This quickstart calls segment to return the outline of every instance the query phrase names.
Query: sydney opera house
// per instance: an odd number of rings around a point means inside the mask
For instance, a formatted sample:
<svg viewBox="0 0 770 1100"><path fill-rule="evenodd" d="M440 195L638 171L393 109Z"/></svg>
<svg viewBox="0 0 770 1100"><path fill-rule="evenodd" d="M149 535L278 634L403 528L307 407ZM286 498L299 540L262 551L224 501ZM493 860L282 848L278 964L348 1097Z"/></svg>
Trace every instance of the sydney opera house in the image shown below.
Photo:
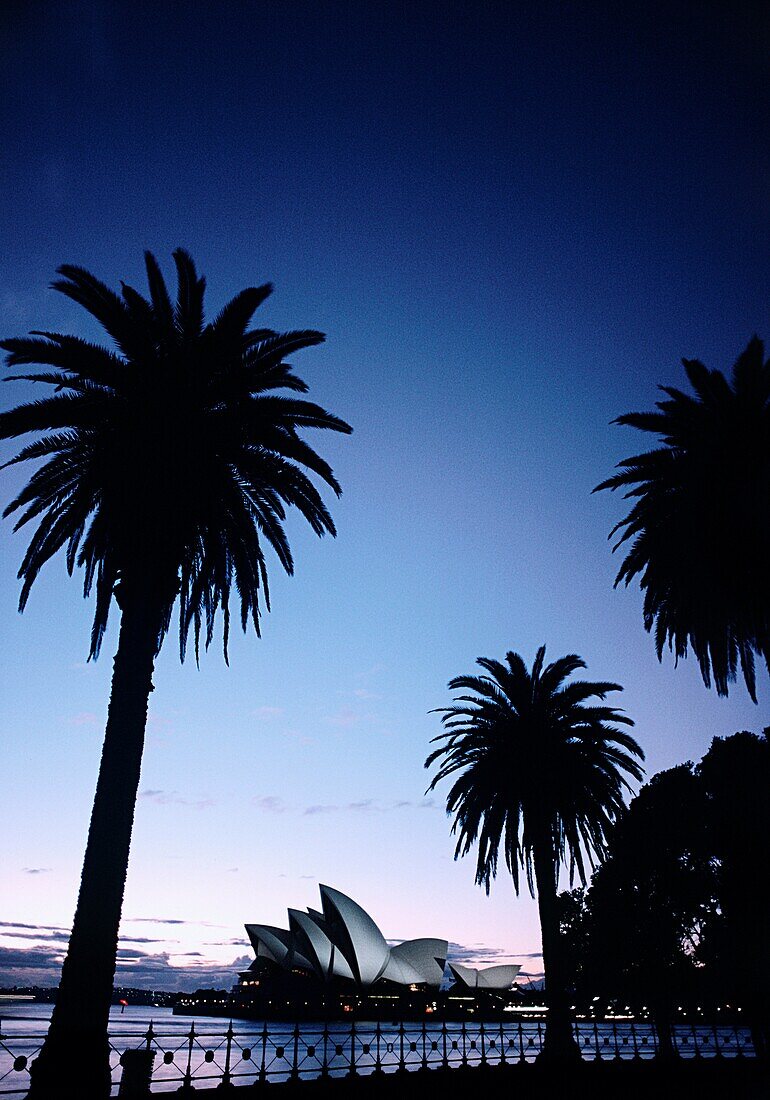
<svg viewBox="0 0 770 1100"><path fill-rule="evenodd" d="M299 1001L305 1006L321 1000L327 1010L340 1001L345 1012L365 1000L370 1009L379 1001L403 1000L404 995L414 995L435 1006L448 964L450 985L443 995L471 1001L496 994L498 999L505 999L518 973L519 966L494 966L478 970L448 960L448 940L422 937L390 946L374 920L362 907L340 891L320 885L321 910L288 910L288 929L254 923L245 926L255 954L254 963L242 973L235 991L241 1004L250 1002L258 1012L278 1001L296 1009Z"/></svg>

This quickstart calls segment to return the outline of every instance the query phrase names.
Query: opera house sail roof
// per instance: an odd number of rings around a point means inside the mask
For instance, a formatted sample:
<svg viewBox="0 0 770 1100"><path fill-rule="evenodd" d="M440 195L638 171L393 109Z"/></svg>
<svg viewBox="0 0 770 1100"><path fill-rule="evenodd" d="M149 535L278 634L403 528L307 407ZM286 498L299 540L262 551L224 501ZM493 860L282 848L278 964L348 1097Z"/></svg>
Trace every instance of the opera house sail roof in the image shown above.
<svg viewBox="0 0 770 1100"><path fill-rule="evenodd" d="M245 926L256 956L254 966L259 965L312 974L324 984L341 979L364 991L380 981L407 988L420 988L437 991L442 981L448 953L448 941L440 938L418 938L390 947L372 917L348 896L333 888L320 885L322 911L288 909L289 929L281 929L269 925L249 924ZM467 989L505 990L510 988L519 970L519 966L495 966L476 971L450 962L450 969L458 985Z"/></svg>

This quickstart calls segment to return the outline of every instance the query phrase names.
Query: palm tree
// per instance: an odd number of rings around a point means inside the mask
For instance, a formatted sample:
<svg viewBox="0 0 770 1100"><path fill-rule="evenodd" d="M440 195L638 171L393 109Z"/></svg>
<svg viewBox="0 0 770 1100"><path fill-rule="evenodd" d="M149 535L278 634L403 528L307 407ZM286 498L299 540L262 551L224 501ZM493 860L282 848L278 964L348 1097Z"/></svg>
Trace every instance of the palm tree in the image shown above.
<svg viewBox="0 0 770 1100"><path fill-rule="evenodd" d="M155 258L146 252L149 299L123 283L120 296L81 267L61 266L54 288L85 308L104 327L116 350L50 331L1 342L11 366L36 364L45 370L15 377L54 386L54 394L0 414L0 439L36 434L6 465L35 459L40 464L4 514L18 514L16 528L37 521L21 566L21 610L43 565L63 547L70 575L77 564L84 569L84 595L96 594L90 656L98 656L114 597L121 616L104 745L75 918L46 1044L32 1068L32 1095L109 1095L107 1023L115 966L118 932L154 664L178 602L180 653L183 659L191 627L197 660L201 635L209 646L218 612L222 613L224 654L227 660L231 589L237 592L242 628L251 621L258 635L261 606L270 609L265 548L270 547L288 574L294 567L283 523L288 506L296 507L317 534L336 534L333 521L307 470L339 494L340 488L328 464L300 437L299 428L319 428L348 433L349 425L310 402L274 391L306 392L307 387L284 360L291 353L321 342L324 335L310 330L283 334L248 327L255 310L271 292L270 284L242 290L208 323L203 322L204 285L188 253L176 250L178 298L173 303Z"/></svg>
<svg viewBox="0 0 770 1100"><path fill-rule="evenodd" d="M624 808L623 792L630 787L623 773L641 779L643 753L636 741L617 725L633 726L633 721L618 710L602 704L609 692L622 690L618 684L565 680L586 665L578 655L567 655L545 666L545 645L538 650L530 673L519 653L508 652L504 662L481 657L476 661L486 674L455 677L449 684L450 690L464 692L449 706L439 710L446 731L432 740L441 744L426 758L425 767L440 762L428 791L445 778L455 777L446 802L447 813L455 815L451 832L459 834L454 857L464 856L477 844L476 882L488 891L497 871L500 847L518 895L520 869L524 869L530 893L538 899L548 1014L542 1056L546 1061L580 1057L571 1029L558 916L557 889L560 866L568 860L571 884L575 873L585 885L585 859L592 868L605 854L608 832Z"/></svg>
<svg viewBox="0 0 770 1100"><path fill-rule="evenodd" d="M659 660L666 644L679 660L692 648L707 688L713 678L718 695L728 695L728 683L735 680L739 663L750 696L756 702L754 654L760 655L770 672L770 382L770 362L765 362L762 342L755 336L734 364L731 379L695 360L682 360L694 395L666 386L660 387L668 398L656 403L657 412L623 414L614 422L658 435L663 446L620 462L620 472L598 485L594 491L623 488L635 504L609 535L623 532L614 549L629 544L615 583L629 585L638 575L644 595L644 629L653 631Z"/></svg>

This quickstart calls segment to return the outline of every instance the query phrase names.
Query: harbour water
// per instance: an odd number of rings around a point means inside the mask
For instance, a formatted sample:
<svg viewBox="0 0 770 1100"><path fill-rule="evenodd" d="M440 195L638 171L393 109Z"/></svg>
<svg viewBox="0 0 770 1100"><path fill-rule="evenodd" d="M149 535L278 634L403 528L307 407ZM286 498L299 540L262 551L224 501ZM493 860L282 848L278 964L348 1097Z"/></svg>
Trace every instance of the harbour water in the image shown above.
<svg viewBox="0 0 770 1100"><path fill-rule="evenodd" d="M187 1079L198 1087L212 1086L227 1078L244 1085L259 1079L278 1081L294 1076L315 1077L325 1071L332 1076L355 1072L364 1075L379 1069L389 1073L400 1067L412 1069L533 1060L540 1050L544 1021L520 1019L498 1024L413 1022L378 1024L335 1022L328 1025L305 1023L296 1026L279 1022L229 1021L207 1017L173 1016L171 1009L146 1006L113 1007L110 1018L114 1096L119 1088L121 1053L132 1048L153 1050L153 1092L174 1091ZM49 1025L51 1006L22 1002L0 1003L0 1096L23 1096L29 1083L29 1065L39 1049ZM655 1031L647 1021L617 1020L575 1022L575 1035L585 1058L653 1058L656 1048ZM754 1055L748 1029L695 1023L677 1025L673 1034L680 1057L711 1056L733 1057Z"/></svg>

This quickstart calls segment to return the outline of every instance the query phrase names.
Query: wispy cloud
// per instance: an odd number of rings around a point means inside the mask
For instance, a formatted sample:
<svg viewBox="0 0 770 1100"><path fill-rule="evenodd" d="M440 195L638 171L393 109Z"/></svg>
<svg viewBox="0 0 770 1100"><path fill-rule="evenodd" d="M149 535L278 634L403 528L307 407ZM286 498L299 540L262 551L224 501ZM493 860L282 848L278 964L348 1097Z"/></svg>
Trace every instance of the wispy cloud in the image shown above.
<svg viewBox="0 0 770 1100"><path fill-rule="evenodd" d="M183 919L165 918L127 918L127 923L150 923L157 924L180 925L194 924L198 922L191 922Z"/></svg>
<svg viewBox="0 0 770 1100"><path fill-rule="evenodd" d="M374 798L366 798L354 800L344 803L315 803L303 806L287 804L282 798L276 795L264 795L252 798L252 805L263 812L276 814L295 813L305 816L345 813L362 814L383 814L411 810L434 810L438 808L433 798L382 800Z"/></svg>
<svg viewBox="0 0 770 1100"><path fill-rule="evenodd" d="M44 947L28 948L20 948L0 946L0 983L4 985L19 984L34 984L55 985L58 981L65 948Z"/></svg>
<svg viewBox="0 0 770 1100"><path fill-rule="evenodd" d="M124 918L124 924L147 923L162 925L183 925L197 927L219 928L227 926L218 924L214 922L202 921L192 921L183 919L171 918ZM165 940L162 942L169 942Z"/></svg>
<svg viewBox="0 0 770 1100"><path fill-rule="evenodd" d="M129 935L121 935L119 938L120 942L146 944L171 943L176 943L180 941L173 939L165 937L145 937Z"/></svg>
<svg viewBox="0 0 770 1100"><path fill-rule="evenodd" d="M69 933L69 929L58 926L30 924L10 921L0 921L0 928L4 928L21 929L44 932L65 932Z"/></svg>
<svg viewBox="0 0 770 1100"><path fill-rule="evenodd" d="M428 798L417 801L404 799L387 801L368 798L341 804L314 804L306 807L303 811L304 815L309 815L352 812L358 814L380 814L408 810L433 810L437 808L433 799Z"/></svg>
<svg viewBox="0 0 770 1100"><path fill-rule="evenodd" d="M65 931L47 932L30 932L8 931L2 931L0 934L3 938L8 938L28 940L38 942L42 940L67 941L69 937L69 933Z"/></svg>
<svg viewBox="0 0 770 1100"><path fill-rule="evenodd" d="M280 797L272 795L266 796L258 796L253 799L252 803L256 808L269 813L281 813L285 812L286 808L285 804Z"/></svg>
<svg viewBox="0 0 770 1100"><path fill-rule="evenodd" d="M183 805L198 810L206 809L216 804L214 799L210 798L196 799L190 799L182 796L176 791L167 791L160 789L146 789L138 793L139 797L160 805Z"/></svg>
<svg viewBox="0 0 770 1100"><path fill-rule="evenodd" d="M205 961L199 952L172 953L162 952L153 954L121 948L118 955L115 983L140 988L174 991L192 991L200 987L231 988L239 970L245 969L253 960L249 954L238 955L229 965ZM24 984L56 985L59 980L64 948L49 946L18 948L0 946L0 985Z"/></svg>
<svg viewBox="0 0 770 1100"><path fill-rule="evenodd" d="M23 873L31 875L37 875L49 873L52 871L52 868L46 867L25 867L21 869Z"/></svg>
<svg viewBox="0 0 770 1100"><path fill-rule="evenodd" d="M463 945L450 941L448 952L448 962L479 968L496 965L514 963L523 958L542 959L542 953L513 954L501 948L479 943Z"/></svg>
<svg viewBox="0 0 770 1100"><path fill-rule="evenodd" d="M70 929L53 926L38 926L22 924L16 924L12 922L0 922L0 938L7 938L28 940L37 942L46 941L67 942L70 935ZM138 936L122 933L119 938L119 943L148 944L165 944L179 942L165 937L154 937Z"/></svg>

